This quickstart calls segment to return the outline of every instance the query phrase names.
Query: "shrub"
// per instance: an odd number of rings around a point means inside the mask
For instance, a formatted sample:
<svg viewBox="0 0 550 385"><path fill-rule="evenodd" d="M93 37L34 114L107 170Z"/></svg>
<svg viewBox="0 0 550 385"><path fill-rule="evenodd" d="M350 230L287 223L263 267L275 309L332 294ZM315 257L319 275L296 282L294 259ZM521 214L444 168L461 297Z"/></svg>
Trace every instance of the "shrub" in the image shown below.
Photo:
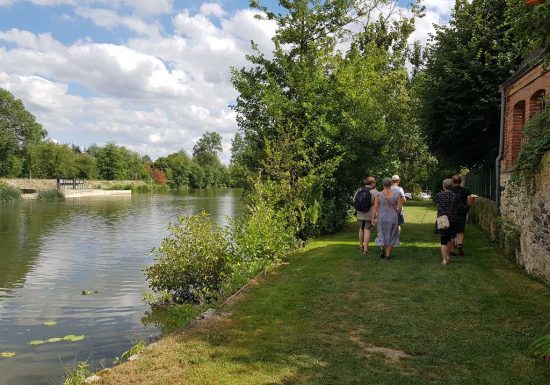
<svg viewBox="0 0 550 385"><path fill-rule="evenodd" d="M247 215L230 221L229 230L232 242L231 247L232 260L235 265L248 266L252 269L249 271L253 274L263 268L270 264L279 262L290 253L294 247L296 242L294 237L287 227L284 214L276 211L264 201L258 201L254 207L249 207Z"/></svg>
<svg viewBox="0 0 550 385"><path fill-rule="evenodd" d="M38 192L38 199L43 200L63 200L64 198L63 194L57 190L42 190Z"/></svg>
<svg viewBox="0 0 550 385"><path fill-rule="evenodd" d="M155 256L155 263L145 269L145 273L151 287L154 291L167 294L176 302L186 302L203 303L219 297L223 283L231 270L229 263L229 242L223 229L211 219L207 213L204 212L198 215L180 217L177 224L169 225L170 234L162 242L160 247L154 250Z"/></svg>
<svg viewBox="0 0 550 385"><path fill-rule="evenodd" d="M4 202L15 201L21 199L21 194L19 190L6 184L7 183L0 182L0 202Z"/></svg>

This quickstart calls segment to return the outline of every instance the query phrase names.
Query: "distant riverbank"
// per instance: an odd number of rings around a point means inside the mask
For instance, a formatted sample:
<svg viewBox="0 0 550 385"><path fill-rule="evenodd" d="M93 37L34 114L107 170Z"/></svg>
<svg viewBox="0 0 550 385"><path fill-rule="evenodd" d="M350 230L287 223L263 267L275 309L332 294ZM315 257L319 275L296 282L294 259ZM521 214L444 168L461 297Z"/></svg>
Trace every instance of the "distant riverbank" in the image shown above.
<svg viewBox="0 0 550 385"><path fill-rule="evenodd" d="M22 178L18 179L0 179L0 182L4 182L8 185L23 191L28 191L33 190L37 191L48 190L52 190L56 189L56 179L33 179ZM121 185L128 186L133 186L137 187L146 185L145 181L139 180L84 180L83 189L96 189L109 190Z"/></svg>

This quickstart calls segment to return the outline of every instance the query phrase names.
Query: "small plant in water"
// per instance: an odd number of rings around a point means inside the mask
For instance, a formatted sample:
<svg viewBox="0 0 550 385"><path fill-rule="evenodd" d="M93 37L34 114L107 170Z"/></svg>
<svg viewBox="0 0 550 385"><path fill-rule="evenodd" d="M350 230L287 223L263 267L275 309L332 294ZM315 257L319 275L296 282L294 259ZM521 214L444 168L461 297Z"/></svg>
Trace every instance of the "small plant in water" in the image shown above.
<svg viewBox="0 0 550 385"><path fill-rule="evenodd" d="M86 378L92 374L90 368L89 364L86 362L79 362L72 368L67 368L66 373L63 379L63 385L82 385L86 384Z"/></svg>
<svg viewBox="0 0 550 385"><path fill-rule="evenodd" d="M141 353L145 348L145 341L142 339L140 339L128 350L121 354L123 359L127 359L132 356Z"/></svg>

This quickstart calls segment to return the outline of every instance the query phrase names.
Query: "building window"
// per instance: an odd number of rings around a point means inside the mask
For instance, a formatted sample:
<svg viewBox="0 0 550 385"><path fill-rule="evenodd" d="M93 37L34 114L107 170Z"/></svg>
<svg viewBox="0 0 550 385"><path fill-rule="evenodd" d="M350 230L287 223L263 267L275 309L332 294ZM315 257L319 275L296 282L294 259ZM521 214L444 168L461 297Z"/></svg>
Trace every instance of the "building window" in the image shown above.
<svg viewBox="0 0 550 385"><path fill-rule="evenodd" d="M542 89L537 91L531 96L529 103L529 118L531 118L535 115L543 110L545 105L545 91L546 90Z"/></svg>
<svg viewBox="0 0 550 385"><path fill-rule="evenodd" d="M519 101L513 108L513 117L512 121L511 134L509 138L510 158L511 163L515 162L519 154L521 148L523 132L523 128L525 123L525 115L526 105L525 101Z"/></svg>

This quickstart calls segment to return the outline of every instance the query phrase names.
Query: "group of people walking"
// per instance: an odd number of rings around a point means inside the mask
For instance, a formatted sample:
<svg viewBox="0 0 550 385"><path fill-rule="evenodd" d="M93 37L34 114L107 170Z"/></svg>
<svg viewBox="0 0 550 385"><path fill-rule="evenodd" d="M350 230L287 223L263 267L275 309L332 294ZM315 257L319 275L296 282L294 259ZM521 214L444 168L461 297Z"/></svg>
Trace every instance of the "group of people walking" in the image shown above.
<svg viewBox="0 0 550 385"><path fill-rule="evenodd" d="M380 257L390 259L393 248L400 245L399 241L401 226L404 222L403 204L406 199L403 189L399 186L400 180L399 175L395 175L391 178L384 178L382 182L383 189L379 192L376 188L376 181L374 177L368 177L366 180L366 186L357 190L354 199L354 203L357 210L357 218L359 222L359 237L360 247L364 254L368 254L371 231L376 225L377 229L377 236L374 243L380 247Z"/></svg>
<svg viewBox="0 0 550 385"><path fill-rule="evenodd" d="M379 192L376 188L376 181L374 177L367 177L365 186L356 191L353 200L359 225L359 247L364 254L368 254L371 232L376 225L377 228L377 236L374 243L380 247L380 258L389 259L394 248L400 245L401 226L404 222L404 214L403 205L406 200L405 192L400 185L400 178L397 174L391 178L387 177L382 180L383 189ZM444 179L443 184L443 191L437 194L433 201L437 204L437 211L438 219L445 215L448 220L447 227L443 226L438 231L440 235L442 263L446 265L450 262L450 258L458 253L460 256L464 255L463 245L466 220L467 213L473 202L469 189L462 186L462 180L460 175L456 175L449 179Z"/></svg>

